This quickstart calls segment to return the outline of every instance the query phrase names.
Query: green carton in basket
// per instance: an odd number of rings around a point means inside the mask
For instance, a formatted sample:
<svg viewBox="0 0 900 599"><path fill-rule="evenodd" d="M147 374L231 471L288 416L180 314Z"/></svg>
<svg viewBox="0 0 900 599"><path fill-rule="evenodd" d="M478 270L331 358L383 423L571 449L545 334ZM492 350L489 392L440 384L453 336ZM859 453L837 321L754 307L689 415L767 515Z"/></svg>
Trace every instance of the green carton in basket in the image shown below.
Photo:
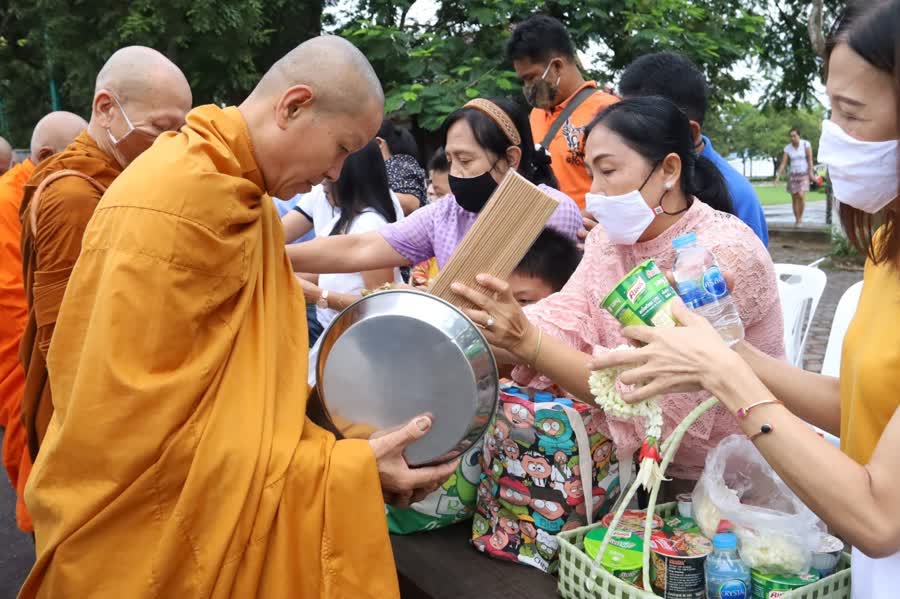
<svg viewBox="0 0 900 599"><path fill-rule="evenodd" d="M676 293L653 260L646 260L630 271L601 302L601 307L608 311L625 326L640 325L657 326L675 326L675 321L671 314L671 305Z"/></svg>
<svg viewBox="0 0 900 599"><path fill-rule="evenodd" d="M643 548L644 544L642 536L626 529L619 528L612 532L612 537L601 562L604 568L619 579L634 585L640 585L643 561ZM601 527L593 530L585 537L584 542L585 550L591 558L595 560L604 539L609 532L607 528Z"/></svg>

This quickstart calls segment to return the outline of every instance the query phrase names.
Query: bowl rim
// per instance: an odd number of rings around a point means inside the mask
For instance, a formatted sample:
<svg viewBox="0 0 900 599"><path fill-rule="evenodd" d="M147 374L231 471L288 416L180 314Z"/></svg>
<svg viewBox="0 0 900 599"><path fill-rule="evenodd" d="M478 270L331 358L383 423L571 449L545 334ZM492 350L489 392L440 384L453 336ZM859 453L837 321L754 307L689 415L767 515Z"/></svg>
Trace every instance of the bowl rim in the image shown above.
<svg viewBox="0 0 900 599"><path fill-rule="evenodd" d="M493 375L495 394L499 399L500 387L500 379L497 361L491 345L485 336L481 327L465 314L463 310L446 300L428 293L409 289L389 289L391 290L378 291L358 299L337 314L321 335L320 347L316 362L316 389L327 418L333 422L324 393L323 379L324 369L324 361L330 352L323 351L329 336L344 315L354 309L358 304L369 301L376 297L392 295L407 295L424 296L430 300L434 300L447 307L454 313L464 319L468 324L471 330L475 331L487 350L486 354L489 360L488 376ZM457 449L452 448L437 458L453 452ZM459 456L470 448L465 448L458 452ZM481 434L482 437L487 429L487 424ZM442 463L438 460L430 463ZM499 400L495 398L495 404Z"/></svg>

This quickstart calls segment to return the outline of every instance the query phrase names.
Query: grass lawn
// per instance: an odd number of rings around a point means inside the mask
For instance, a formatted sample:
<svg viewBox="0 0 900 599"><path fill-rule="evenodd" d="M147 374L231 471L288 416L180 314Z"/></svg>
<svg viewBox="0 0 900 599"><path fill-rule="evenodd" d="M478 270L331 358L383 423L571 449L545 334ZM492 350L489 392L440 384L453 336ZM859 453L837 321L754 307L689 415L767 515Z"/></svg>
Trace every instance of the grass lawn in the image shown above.
<svg viewBox="0 0 900 599"><path fill-rule="evenodd" d="M791 199L787 191L783 182L774 187L772 184L754 184L754 188L763 206L771 205L786 204L790 203ZM825 200L825 196L824 192L811 192L807 194L807 201Z"/></svg>

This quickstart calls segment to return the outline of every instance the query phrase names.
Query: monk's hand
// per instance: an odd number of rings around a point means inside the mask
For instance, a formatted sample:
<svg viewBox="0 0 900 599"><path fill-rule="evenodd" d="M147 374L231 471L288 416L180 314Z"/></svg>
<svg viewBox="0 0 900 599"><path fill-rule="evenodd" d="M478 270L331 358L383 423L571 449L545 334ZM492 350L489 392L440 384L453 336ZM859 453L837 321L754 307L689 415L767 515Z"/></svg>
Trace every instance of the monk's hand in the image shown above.
<svg viewBox="0 0 900 599"><path fill-rule="evenodd" d="M619 380L625 385L640 385L622 396L625 401L632 403L641 401L667 393L695 392L702 389L711 390L720 382L718 378L734 371L742 361L738 355L729 349L718 333L705 318L689 310L677 297L673 303L673 315L680 325L676 327L664 327L634 326L623 329L623 335L645 345L635 350L606 352L595 357L588 365L590 371L626 367L632 368L620 374Z"/></svg>
<svg viewBox="0 0 900 599"><path fill-rule="evenodd" d="M385 502L398 507L407 507L412 503L419 501L435 490L453 474L458 464L458 460L437 466L410 468L402 454L406 447L425 436L432 426L432 419L428 414L414 418L402 427L382 433L377 433L370 438L369 442L375 456Z"/></svg>
<svg viewBox="0 0 900 599"><path fill-rule="evenodd" d="M530 322L518 302L514 297L508 283L490 275L482 274L476 277L477 282L489 293L486 294L459 283L452 283L451 290L472 302L477 308L464 310L467 316L482 329L483 334L491 345L512 355L515 363L526 364L533 355L536 346L537 330Z"/></svg>

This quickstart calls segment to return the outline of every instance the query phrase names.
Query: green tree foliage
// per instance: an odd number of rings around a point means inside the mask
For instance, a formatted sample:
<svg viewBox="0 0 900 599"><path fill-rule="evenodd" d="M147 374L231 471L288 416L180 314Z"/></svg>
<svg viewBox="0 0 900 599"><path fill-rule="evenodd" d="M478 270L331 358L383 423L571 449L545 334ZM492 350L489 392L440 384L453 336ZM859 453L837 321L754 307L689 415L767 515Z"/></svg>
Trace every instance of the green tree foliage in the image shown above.
<svg viewBox="0 0 900 599"><path fill-rule="evenodd" d="M789 141L789 131L796 126L800 131L801 137L811 142L814 158L817 154L821 125L825 112L822 107L795 109L778 109L771 105L761 110L748 102L738 102L723 106L719 111L717 117L707 122L706 132L713 141L718 152L726 156L733 153L749 158L760 158L767 157L774 161L776 168L782 157L784 147Z"/></svg>
<svg viewBox="0 0 900 599"><path fill-rule="evenodd" d="M763 17L728 0L561 0L546 2L516 0L441 1L436 23L424 25L411 22L406 18L411 2L382 0L359 2L359 17L340 32L364 49L384 82L387 93L387 112L414 119L425 129L435 130L449 113L473 96L518 94L520 87L504 58L504 46L513 24L540 10L559 19L568 27L578 48L600 47L606 67L590 74L604 80L612 79L635 58L650 51L676 50L687 54L708 73L715 97L723 99L746 90L749 82L735 78L731 68L755 49L755 44L764 27Z"/></svg>
<svg viewBox="0 0 900 599"><path fill-rule="evenodd" d="M600 65L590 76L612 82L626 65L643 53L662 50L682 51L703 68L711 82L714 103L723 105L747 89L748 81L735 75L735 65L755 56L774 78L768 98L778 105L809 105L810 83L821 68L805 37L806 0L788 0L774 4L766 0L435 0L436 16L423 24L408 18L413 0L137 0L115 3L108 0L0 0L0 129L7 123L16 146L25 145L33 123L50 109L49 81L56 80L63 108L88 116L96 71L112 51L127 44L142 44L157 48L179 63L191 82L196 103L238 101L250 90L261 72L292 47L326 27L350 39L367 53L385 84L388 111L427 130L435 130L447 114L471 97L489 95L519 96L520 87L504 58L504 46L513 24L539 10L558 18L568 27L579 49L594 55L590 63ZM335 24L325 23L325 7L339 5ZM833 7L837 0L825 0L826 7Z"/></svg>
<svg viewBox="0 0 900 599"><path fill-rule="evenodd" d="M0 21L0 94L10 126L12 137L17 146L27 145L33 123L52 108L48 91L51 75L58 85L62 107L89 117L96 75L103 63L116 48L136 44L150 46L164 53L181 67L190 81L196 103L239 101L253 86L259 75L290 48L321 31L323 10L327 1L255 0L134 0L129 2L48 0L0 0L3 9Z"/></svg>
<svg viewBox="0 0 900 599"><path fill-rule="evenodd" d="M811 48L808 29L808 20L812 0L779 0L765 4L768 12L767 23L759 44L759 61L767 73L769 82L765 96L765 104L780 109L787 107L807 107L815 105L816 101L812 93L811 81L822 76L823 61ZM846 0L823 0L824 25L827 32L846 4Z"/></svg>

